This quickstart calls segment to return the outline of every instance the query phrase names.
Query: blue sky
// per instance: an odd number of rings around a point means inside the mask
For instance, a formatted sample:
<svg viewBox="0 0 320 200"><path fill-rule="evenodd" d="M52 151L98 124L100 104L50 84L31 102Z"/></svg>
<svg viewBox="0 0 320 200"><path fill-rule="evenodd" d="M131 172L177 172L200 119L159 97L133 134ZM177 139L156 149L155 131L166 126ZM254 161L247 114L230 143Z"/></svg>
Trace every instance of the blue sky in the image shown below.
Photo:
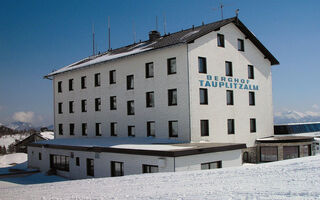
<svg viewBox="0 0 320 200"><path fill-rule="evenodd" d="M7 123L19 119L32 122L37 125L53 124L52 86L51 81L43 79L44 75L63 66L88 56L92 53L91 36L92 23L95 23L96 41L97 49L102 52L107 49L107 19L110 15L111 23L111 47L116 48L133 42L132 24L134 20L137 40L145 40L149 31L155 28L155 19L158 15L159 29L163 34L163 17L165 13L167 24L167 32L175 32L196 25L200 25L202 21L209 23L220 19L220 12L212 10L221 2L225 3L224 17L233 17L235 9L240 8L239 17L244 23L282 64L273 67L273 89L274 111L293 110L303 113L310 112L320 113L320 90L318 84L318 77L320 73L320 65L318 61L320 53L320 25L318 21L320 17L320 1L316 0L305 1L295 0L270 0L266 1L246 0L227 0L223 1L207 0L196 1L192 0L133 1L128 0L120 1L96 1L72 0L64 1L60 0L50 1L7 1L1 0L0 6L0 123Z"/></svg>

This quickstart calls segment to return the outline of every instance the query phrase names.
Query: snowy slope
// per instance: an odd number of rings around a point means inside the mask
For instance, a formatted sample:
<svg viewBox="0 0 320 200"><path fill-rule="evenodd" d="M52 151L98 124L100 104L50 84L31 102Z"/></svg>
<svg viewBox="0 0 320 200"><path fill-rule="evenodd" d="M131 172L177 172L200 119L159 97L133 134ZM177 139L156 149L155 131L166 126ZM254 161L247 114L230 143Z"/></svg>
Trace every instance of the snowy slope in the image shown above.
<svg viewBox="0 0 320 200"><path fill-rule="evenodd" d="M16 142L16 140L20 141L24 139L29 136L30 136L30 133L27 133L23 134L19 134L9 135L5 135L1 137L0 138L0 145L1 147L4 146L8 149L8 147L11 143L12 144Z"/></svg>
<svg viewBox="0 0 320 200"><path fill-rule="evenodd" d="M23 186L17 186L0 189L1 199L37 199L143 199L248 199L320 199L320 172L319 168L320 164L320 156L309 157L256 165L248 165L240 167L201 171L166 173L149 174L110 178L91 179L42 184Z"/></svg>
<svg viewBox="0 0 320 200"><path fill-rule="evenodd" d="M11 164L19 164L27 161L27 154L25 153L12 153L14 154L9 154L0 156L0 168L12 166Z"/></svg>

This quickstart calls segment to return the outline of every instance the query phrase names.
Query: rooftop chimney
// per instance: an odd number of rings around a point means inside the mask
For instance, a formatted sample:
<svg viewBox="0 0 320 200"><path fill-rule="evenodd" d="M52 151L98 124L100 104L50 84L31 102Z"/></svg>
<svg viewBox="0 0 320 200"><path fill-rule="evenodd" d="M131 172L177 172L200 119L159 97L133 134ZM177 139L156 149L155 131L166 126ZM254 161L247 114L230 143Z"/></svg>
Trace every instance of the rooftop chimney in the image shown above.
<svg viewBox="0 0 320 200"><path fill-rule="evenodd" d="M154 30L152 31L150 31L149 34L149 40L152 41L153 41L161 37L160 33L158 31Z"/></svg>

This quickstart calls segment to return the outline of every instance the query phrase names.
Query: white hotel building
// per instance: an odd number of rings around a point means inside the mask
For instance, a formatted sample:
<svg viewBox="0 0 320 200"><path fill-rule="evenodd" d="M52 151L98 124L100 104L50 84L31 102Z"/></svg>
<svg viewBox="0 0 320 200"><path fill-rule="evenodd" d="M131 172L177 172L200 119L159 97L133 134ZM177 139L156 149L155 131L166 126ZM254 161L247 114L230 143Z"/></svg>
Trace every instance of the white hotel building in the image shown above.
<svg viewBox="0 0 320 200"><path fill-rule="evenodd" d="M45 77L53 80L55 140L38 142L28 146L28 167L38 168L42 171L54 170L60 175L73 179L95 177L103 177L155 172L167 172L238 166L242 164L242 153L256 148L256 139L273 136L273 118L271 66L279 64L276 59L246 27L237 17L224 20L161 36L157 31L150 31L149 40L109 51L105 53L89 57L53 72Z"/></svg>

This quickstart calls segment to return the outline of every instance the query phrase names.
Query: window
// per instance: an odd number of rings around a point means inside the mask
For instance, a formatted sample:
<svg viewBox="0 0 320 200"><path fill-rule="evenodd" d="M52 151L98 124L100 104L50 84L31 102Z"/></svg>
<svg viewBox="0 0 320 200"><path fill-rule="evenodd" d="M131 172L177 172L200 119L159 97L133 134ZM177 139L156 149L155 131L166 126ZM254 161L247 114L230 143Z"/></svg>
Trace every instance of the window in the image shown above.
<svg viewBox="0 0 320 200"><path fill-rule="evenodd" d="M81 108L82 112L87 112L87 107L86 109L87 104L87 100L81 100Z"/></svg>
<svg viewBox="0 0 320 200"><path fill-rule="evenodd" d="M121 162L111 161L111 177L122 176L124 175L123 162Z"/></svg>
<svg viewBox="0 0 320 200"><path fill-rule="evenodd" d="M254 79L254 67L252 65L248 65L248 79Z"/></svg>
<svg viewBox="0 0 320 200"><path fill-rule="evenodd" d="M116 96L111 96L110 99L110 110L116 110L117 109Z"/></svg>
<svg viewBox="0 0 320 200"><path fill-rule="evenodd" d="M283 158L284 160L287 159L297 158L300 157L299 146L283 146Z"/></svg>
<svg viewBox="0 0 320 200"><path fill-rule="evenodd" d="M110 71L109 72L109 83L111 84L115 84L116 82L116 70L112 70Z"/></svg>
<svg viewBox="0 0 320 200"><path fill-rule="evenodd" d="M95 111L101 111L101 98L96 98L95 101Z"/></svg>
<svg viewBox="0 0 320 200"><path fill-rule="evenodd" d="M128 126L128 136L130 136L134 137L135 135L135 126Z"/></svg>
<svg viewBox="0 0 320 200"><path fill-rule="evenodd" d="M217 46L220 47L225 47L224 37L225 36L221 34L217 34Z"/></svg>
<svg viewBox="0 0 320 200"><path fill-rule="evenodd" d="M207 67L206 58L204 57L198 57L198 67L199 73L207 73Z"/></svg>
<svg viewBox="0 0 320 200"><path fill-rule="evenodd" d="M94 176L94 160L93 159L89 159L88 157L87 162L87 176Z"/></svg>
<svg viewBox="0 0 320 200"><path fill-rule="evenodd" d="M76 157L76 166L80 166L80 158L78 157Z"/></svg>
<svg viewBox="0 0 320 200"><path fill-rule="evenodd" d="M100 73L96 73L94 76L94 81L95 87L99 87L101 84L101 80Z"/></svg>
<svg viewBox="0 0 320 200"><path fill-rule="evenodd" d="M73 101L69 101L69 113L74 113L74 105L73 107L74 102Z"/></svg>
<svg viewBox="0 0 320 200"><path fill-rule="evenodd" d="M69 156L60 155L56 155L50 154L50 168L53 169L64 171L69 171Z"/></svg>
<svg viewBox="0 0 320 200"><path fill-rule="evenodd" d="M201 132L201 136L209 136L209 120L200 120Z"/></svg>
<svg viewBox="0 0 320 200"><path fill-rule="evenodd" d="M110 126L110 130L111 136L117 136L117 123L115 122L111 122Z"/></svg>
<svg viewBox="0 0 320 200"><path fill-rule="evenodd" d="M233 76L232 63L232 62L227 61L226 60L225 65L226 76Z"/></svg>
<svg viewBox="0 0 320 200"><path fill-rule="evenodd" d="M58 114L62 114L63 113L62 108L63 103L61 102L59 103L58 104Z"/></svg>
<svg viewBox="0 0 320 200"><path fill-rule="evenodd" d="M153 121L148 121L147 124L147 136L149 137L150 136L155 137L155 122Z"/></svg>
<svg viewBox="0 0 320 200"><path fill-rule="evenodd" d="M70 135L74 135L74 132L75 126L72 122L70 125L69 123L69 133Z"/></svg>
<svg viewBox="0 0 320 200"><path fill-rule="evenodd" d="M176 58L169 58L171 59L167 59L167 71L168 75L172 74L176 74Z"/></svg>
<svg viewBox="0 0 320 200"><path fill-rule="evenodd" d="M82 134L83 136L87 136L87 123L82 123Z"/></svg>
<svg viewBox="0 0 320 200"><path fill-rule="evenodd" d="M154 107L155 106L154 103L154 92L147 92L146 95L146 107Z"/></svg>
<svg viewBox="0 0 320 200"><path fill-rule="evenodd" d="M82 76L81 79L81 89L86 89L86 76Z"/></svg>
<svg viewBox="0 0 320 200"><path fill-rule="evenodd" d="M235 130L234 119L228 119L227 122L228 134L235 134Z"/></svg>
<svg viewBox="0 0 320 200"><path fill-rule="evenodd" d="M169 130L169 137L178 137L178 121L170 121L168 122Z"/></svg>
<svg viewBox="0 0 320 200"><path fill-rule="evenodd" d="M73 79L69 79L69 91L73 91Z"/></svg>
<svg viewBox="0 0 320 200"><path fill-rule="evenodd" d="M222 161L214 161L216 162L202 163L201 166L201 170L213 169L222 168Z"/></svg>
<svg viewBox="0 0 320 200"><path fill-rule="evenodd" d="M228 90L226 91L227 101L227 105L234 105L233 95L233 91L232 90Z"/></svg>
<svg viewBox="0 0 320 200"><path fill-rule="evenodd" d="M63 124L59 124L58 127L58 129L59 135L63 135Z"/></svg>
<svg viewBox="0 0 320 200"><path fill-rule="evenodd" d="M238 51L244 51L244 40L240 39L238 39Z"/></svg>
<svg viewBox="0 0 320 200"><path fill-rule="evenodd" d="M168 106L172 106L177 105L177 89L169 89L168 92Z"/></svg>
<svg viewBox="0 0 320 200"><path fill-rule="evenodd" d="M260 147L260 161L263 162L277 161L278 159L278 147L274 146L268 146L264 147Z"/></svg>
<svg viewBox="0 0 320 200"><path fill-rule="evenodd" d="M150 78L154 77L154 66L153 62L149 62L151 63L146 63L145 67L146 73L146 78Z"/></svg>
<svg viewBox="0 0 320 200"><path fill-rule="evenodd" d="M96 123L96 136L101 136L101 123Z"/></svg>
<svg viewBox="0 0 320 200"><path fill-rule="evenodd" d="M59 81L58 84L58 93L62 93L62 81Z"/></svg>
<svg viewBox="0 0 320 200"><path fill-rule="evenodd" d="M127 78L127 90L135 89L134 88L134 75L128 75Z"/></svg>
<svg viewBox="0 0 320 200"><path fill-rule="evenodd" d="M42 155L39 151L38 159L39 157L39 160L42 160Z"/></svg>
<svg viewBox="0 0 320 200"><path fill-rule="evenodd" d="M143 164L142 167L143 173L155 173L159 172L158 166L154 165L147 165Z"/></svg>
<svg viewBox="0 0 320 200"><path fill-rule="evenodd" d="M249 92L249 104L250 106L254 106L255 104L255 92Z"/></svg>
<svg viewBox="0 0 320 200"><path fill-rule="evenodd" d="M134 115L135 114L134 109L134 101L127 101L127 115Z"/></svg>
<svg viewBox="0 0 320 200"><path fill-rule="evenodd" d="M208 93L207 89L201 88L200 89L200 105L207 105L208 103Z"/></svg>
<svg viewBox="0 0 320 200"><path fill-rule="evenodd" d="M255 133L256 131L256 119L255 118L251 118L250 121L250 131L251 133Z"/></svg>

